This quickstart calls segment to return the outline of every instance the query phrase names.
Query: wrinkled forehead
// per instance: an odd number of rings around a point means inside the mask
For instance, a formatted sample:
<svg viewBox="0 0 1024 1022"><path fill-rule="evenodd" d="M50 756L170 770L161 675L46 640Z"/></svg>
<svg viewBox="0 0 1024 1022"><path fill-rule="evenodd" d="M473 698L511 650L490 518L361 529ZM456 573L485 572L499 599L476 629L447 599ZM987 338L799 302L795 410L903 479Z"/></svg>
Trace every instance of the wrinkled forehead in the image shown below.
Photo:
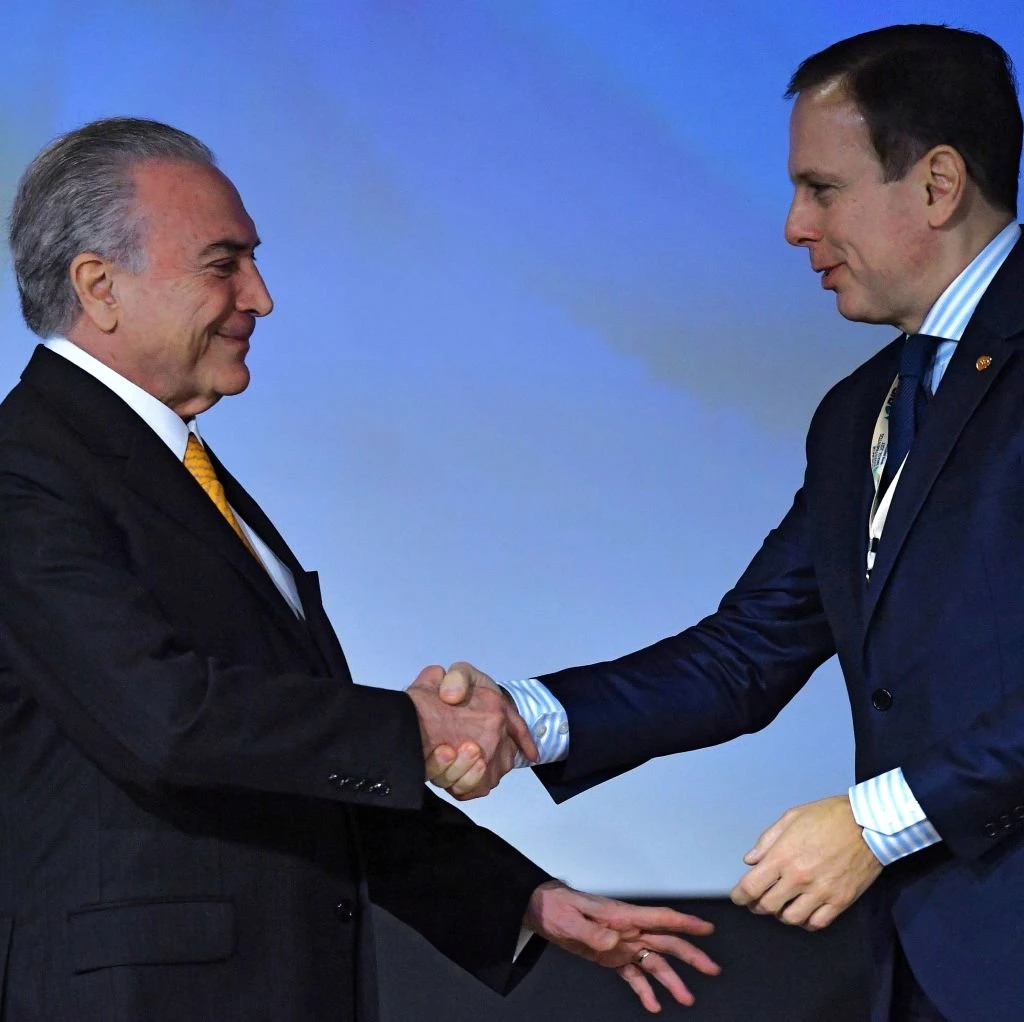
<svg viewBox="0 0 1024 1022"><path fill-rule="evenodd" d="M153 160L141 163L132 170L135 211L144 226L145 247L177 244L183 247L202 249L214 239L229 238L244 247L254 247L257 242L255 226L232 182L217 167L179 161Z"/></svg>

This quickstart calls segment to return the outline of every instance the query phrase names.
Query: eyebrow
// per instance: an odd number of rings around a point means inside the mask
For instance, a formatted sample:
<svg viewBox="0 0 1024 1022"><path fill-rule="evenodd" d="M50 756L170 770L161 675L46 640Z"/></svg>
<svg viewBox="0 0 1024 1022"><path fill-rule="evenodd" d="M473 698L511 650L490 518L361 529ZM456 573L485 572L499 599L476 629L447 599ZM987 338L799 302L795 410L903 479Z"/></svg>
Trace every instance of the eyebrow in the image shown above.
<svg viewBox="0 0 1024 1022"><path fill-rule="evenodd" d="M819 184L827 182L830 178L830 175L818 170L811 168L791 175L790 179L793 184Z"/></svg>
<svg viewBox="0 0 1024 1022"><path fill-rule="evenodd" d="M220 251L227 252L231 254L246 254L254 251L261 243L260 238L251 244L231 238L222 238L208 244L201 250L200 257L202 258Z"/></svg>

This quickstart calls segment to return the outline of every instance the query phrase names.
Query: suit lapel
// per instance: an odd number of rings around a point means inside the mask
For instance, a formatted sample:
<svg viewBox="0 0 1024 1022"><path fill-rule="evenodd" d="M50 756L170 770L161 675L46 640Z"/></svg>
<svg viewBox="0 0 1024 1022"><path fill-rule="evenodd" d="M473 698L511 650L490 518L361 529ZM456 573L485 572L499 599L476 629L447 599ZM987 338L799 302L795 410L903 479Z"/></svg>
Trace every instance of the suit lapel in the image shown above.
<svg viewBox="0 0 1024 1022"><path fill-rule="evenodd" d="M306 612L306 621L313 639L326 662L332 676L351 682L351 674L342 648L336 634L327 617L323 605L318 573L314 571L309 571L295 577Z"/></svg>
<svg viewBox="0 0 1024 1022"><path fill-rule="evenodd" d="M258 591L272 617L321 661L325 659L313 643L303 622L295 615L263 567L243 545L213 503L161 439L125 402L92 376L58 355L39 345L22 375L23 383L37 392L75 431L95 455L121 464L122 480L138 496L190 532L211 555L226 558L248 586ZM302 571L274 527L239 485L225 472L221 478L230 502L292 571ZM213 459L219 475L224 469Z"/></svg>
<svg viewBox="0 0 1024 1022"><path fill-rule="evenodd" d="M878 415L896 375L898 362L898 344L892 344L890 351L879 352L877 368L866 385L858 389L843 417L847 426L834 442L830 436L829 478L837 478L838 484L827 488L828 497L819 520L827 523L827 532L821 545L822 555L830 559L832 566L823 573L834 581L846 606L845 620L860 620L864 611L864 589L868 536L868 522L874 491L870 466L870 441ZM851 537L849 542L840 542L838 537Z"/></svg>
<svg viewBox="0 0 1024 1022"><path fill-rule="evenodd" d="M248 585L259 593L271 613L294 630L296 623L295 615L263 567L244 545L207 495L155 433L145 427L137 435L125 465L124 482L137 494L191 533L213 555L226 559ZM244 518L250 519L239 509ZM229 494L229 502L235 505Z"/></svg>
<svg viewBox="0 0 1024 1022"><path fill-rule="evenodd" d="M865 602L864 625L868 626L910 530L965 427L1006 367L1016 355L1018 346L1011 338L1024 328L1024 294L1020 288L1024 270L1024 242L1024 238L1013 249L988 289L957 346L938 390L930 403L927 415L902 472L886 521ZM988 356L991 360L986 369L978 370L978 358Z"/></svg>
<svg viewBox="0 0 1024 1022"><path fill-rule="evenodd" d="M320 620L323 616L321 595L315 572L306 572L276 528L257 503L219 461L208 445L207 451L230 504L255 531L275 555L291 572L305 615L305 621L296 618L289 606L288 613L292 622L301 631L303 641L333 675L339 676L332 646L323 634ZM261 566L255 565L264 580L270 580ZM276 587L271 584L278 600L284 602ZM348 669L345 665L340 677L348 677Z"/></svg>

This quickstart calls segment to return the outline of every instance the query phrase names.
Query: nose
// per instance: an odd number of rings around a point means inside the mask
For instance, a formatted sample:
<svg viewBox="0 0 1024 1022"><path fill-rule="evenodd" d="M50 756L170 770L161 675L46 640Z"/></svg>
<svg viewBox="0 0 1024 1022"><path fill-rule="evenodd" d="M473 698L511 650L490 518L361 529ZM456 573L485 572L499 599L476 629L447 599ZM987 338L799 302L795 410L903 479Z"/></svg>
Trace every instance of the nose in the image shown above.
<svg viewBox="0 0 1024 1022"><path fill-rule="evenodd" d="M821 232L815 211L811 203L797 191L794 195L785 222L784 233L786 241L792 245L805 247L821 239Z"/></svg>
<svg viewBox="0 0 1024 1022"><path fill-rule="evenodd" d="M272 311L274 304L268 289L255 263L249 261L242 274L242 280L237 292L237 306L239 310L260 317L266 316Z"/></svg>

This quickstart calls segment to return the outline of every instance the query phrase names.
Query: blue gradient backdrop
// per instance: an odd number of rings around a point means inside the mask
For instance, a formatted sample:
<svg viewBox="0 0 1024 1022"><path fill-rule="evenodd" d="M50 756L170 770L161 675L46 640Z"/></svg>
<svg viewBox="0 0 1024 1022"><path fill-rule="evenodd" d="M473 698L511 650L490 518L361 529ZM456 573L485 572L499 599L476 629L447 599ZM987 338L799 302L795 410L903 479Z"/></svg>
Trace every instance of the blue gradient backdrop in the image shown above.
<svg viewBox="0 0 1024 1022"><path fill-rule="evenodd" d="M606 658L670 634L711 610L788 504L801 478L803 429L824 389L892 335L841 321L800 253L782 242L788 197L786 81L799 60L842 36L895 21L941 20L994 34L1024 67L1024 10L1018 0L822 3L495 0L491 2L197 0L0 3L0 19L0 197L7 208L22 167L51 136L95 117L130 113L169 121L208 141L239 188L264 240L259 259L278 306L253 337L251 388L206 415L203 434L267 509L308 566L320 569L326 601L359 683L404 687L424 664L468 657L500 678ZM845 790L852 777L852 739L840 675L828 664L768 731L719 748L655 762L556 809L529 774L516 775L468 811L576 885L614 892L717 893L730 888L756 835L790 805ZM12 386L31 348L7 264L0 289L0 386Z"/></svg>

